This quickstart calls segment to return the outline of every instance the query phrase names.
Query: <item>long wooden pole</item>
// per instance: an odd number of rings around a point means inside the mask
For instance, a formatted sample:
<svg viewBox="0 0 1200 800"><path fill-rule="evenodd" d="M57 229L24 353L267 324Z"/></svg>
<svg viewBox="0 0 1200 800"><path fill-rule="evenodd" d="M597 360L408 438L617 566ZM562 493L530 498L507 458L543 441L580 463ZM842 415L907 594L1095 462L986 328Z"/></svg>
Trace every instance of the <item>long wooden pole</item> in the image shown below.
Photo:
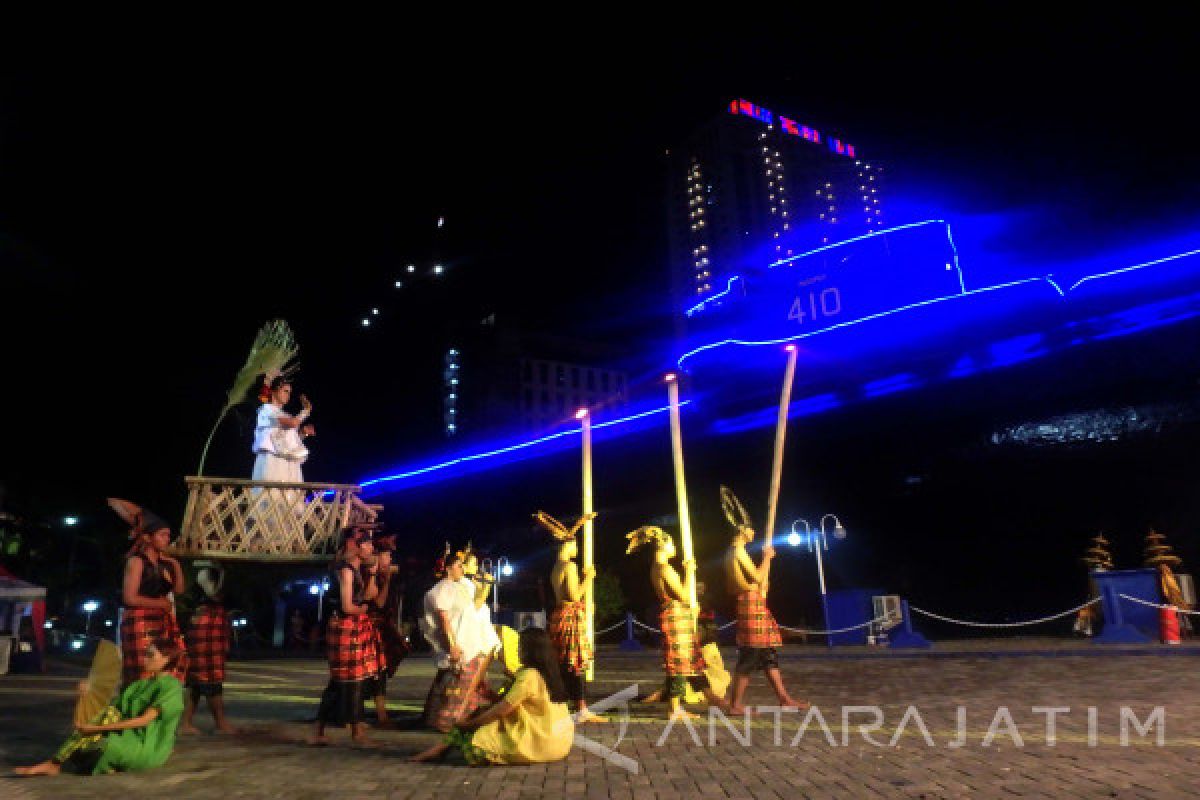
<svg viewBox="0 0 1200 800"><path fill-rule="evenodd" d="M788 355L777 421L772 469L765 530L765 543L773 546L773 539L778 500L780 490L785 440L788 414L798 352L795 345L788 345L786 349Z"/></svg>
<svg viewBox="0 0 1200 800"><path fill-rule="evenodd" d="M685 479L681 429L678 376L670 373L666 378L668 391L670 415L670 426L678 515L683 555L685 561L695 561L692 534ZM694 571L686 570L686 589L690 605L694 608L698 608Z"/></svg>
<svg viewBox="0 0 1200 800"><path fill-rule="evenodd" d="M590 416L586 409L578 412L577 416L582 422L582 457L583 513L588 516L593 510L592 455L592 441ZM593 659L587 666L586 681L594 681L594 656L595 652L594 625L595 604L594 599L594 581L588 583L585 593L586 621L586 636L593 654ZM585 570L594 565L594 525L592 520L588 518L583 527L583 566Z"/></svg>

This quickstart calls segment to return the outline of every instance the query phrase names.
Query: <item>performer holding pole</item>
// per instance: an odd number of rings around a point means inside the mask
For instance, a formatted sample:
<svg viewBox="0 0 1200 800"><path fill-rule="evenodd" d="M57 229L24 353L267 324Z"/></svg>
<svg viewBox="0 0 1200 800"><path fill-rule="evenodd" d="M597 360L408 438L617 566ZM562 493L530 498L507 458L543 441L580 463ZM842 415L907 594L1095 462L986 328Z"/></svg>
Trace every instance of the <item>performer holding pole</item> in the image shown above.
<svg viewBox="0 0 1200 800"><path fill-rule="evenodd" d="M775 553L774 548L768 543L764 545L761 563L757 567L745 549L755 535L750 519L743 506L728 488L721 486L721 503L726 516L735 531L725 558L725 565L728 589L737 599L736 640L739 649L730 708L731 713L744 713L743 699L752 673L760 669L764 671L772 688L775 692L780 706L797 709L806 708L809 704L793 700L784 686L779 668L777 650L782 644L779 628L766 603L770 565Z"/></svg>
<svg viewBox="0 0 1200 800"><path fill-rule="evenodd" d="M678 378L676 374L672 373L666 376L668 390L670 414L670 424L674 471L679 521L684 563L695 562L693 542L688 505L683 460ZM687 600L691 607L698 611L695 577L694 571L687 571L685 576Z"/></svg>
<svg viewBox="0 0 1200 800"><path fill-rule="evenodd" d="M577 722L607 722L606 718L590 713L587 708L585 696L585 677L594 657L594 651L586 635L587 610L583 597L593 584L596 572L594 567L584 568L581 579L575 560L578 553L576 534L596 513L582 517L569 529L549 514L539 511L533 518L560 543L558 557L552 572L551 581L557 604L549 619L549 634L555 647L562 677L570 703L578 709Z"/></svg>
<svg viewBox="0 0 1200 800"><path fill-rule="evenodd" d="M767 512L765 536L765 544L769 547L773 545L773 540L778 498L780 490L786 431L791 392L793 384L798 353L796 345L790 344L785 347L788 357L777 420L776 434Z"/></svg>
<svg viewBox="0 0 1200 800"><path fill-rule="evenodd" d="M580 409L576 415L582 425L582 469L584 526L583 531L583 569L586 574L590 570L594 571L594 522L592 480L592 446L590 414L587 409ZM588 582L584 587L584 596L586 611L586 641L593 658L587 665L585 679L589 682L594 679L594 655L595 651L594 630L595 603L594 598L594 583Z"/></svg>

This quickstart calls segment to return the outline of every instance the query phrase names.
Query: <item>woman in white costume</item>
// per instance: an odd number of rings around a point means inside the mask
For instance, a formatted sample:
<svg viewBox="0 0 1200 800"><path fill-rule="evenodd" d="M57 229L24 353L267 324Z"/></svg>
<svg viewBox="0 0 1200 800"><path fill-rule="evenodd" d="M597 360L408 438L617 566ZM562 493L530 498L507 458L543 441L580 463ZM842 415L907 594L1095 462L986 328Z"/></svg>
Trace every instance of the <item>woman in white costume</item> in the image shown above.
<svg viewBox="0 0 1200 800"><path fill-rule="evenodd" d="M312 405L304 394L299 397L304 410L293 416L283 409L291 399L292 387L287 378L276 377L268 383L265 383L260 397L263 401L257 413L253 450L256 456L252 477L256 481L289 482L303 482L301 466L307 459L308 451L302 439L314 434L313 425L304 423L312 412Z"/></svg>

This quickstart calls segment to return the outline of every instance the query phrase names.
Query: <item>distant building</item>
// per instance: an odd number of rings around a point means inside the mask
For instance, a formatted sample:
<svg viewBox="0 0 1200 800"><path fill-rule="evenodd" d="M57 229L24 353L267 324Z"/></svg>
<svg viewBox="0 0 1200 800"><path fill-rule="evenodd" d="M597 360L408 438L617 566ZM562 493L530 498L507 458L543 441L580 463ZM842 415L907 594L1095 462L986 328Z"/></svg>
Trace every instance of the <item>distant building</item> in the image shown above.
<svg viewBox="0 0 1200 800"><path fill-rule="evenodd" d="M744 100L733 100L724 113L699 128L680 145L670 150L666 193L669 254L677 310L725 290L731 276L819 246L883 228L884 213L882 200L883 168L864 159L855 146Z"/></svg>
<svg viewBox="0 0 1200 800"><path fill-rule="evenodd" d="M573 419L578 408L597 409L623 407L627 399L627 375L612 366L618 355L602 345L559 337L529 334L484 323L459 332L446 351L442 376L444 389L443 430L447 437L504 431L536 432Z"/></svg>

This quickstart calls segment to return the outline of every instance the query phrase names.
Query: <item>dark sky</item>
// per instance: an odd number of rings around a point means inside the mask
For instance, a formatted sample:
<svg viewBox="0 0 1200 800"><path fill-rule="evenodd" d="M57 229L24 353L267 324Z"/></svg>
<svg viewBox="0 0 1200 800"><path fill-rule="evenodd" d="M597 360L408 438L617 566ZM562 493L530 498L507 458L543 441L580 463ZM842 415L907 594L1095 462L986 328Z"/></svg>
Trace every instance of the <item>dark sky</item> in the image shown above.
<svg viewBox="0 0 1200 800"><path fill-rule="evenodd" d="M665 327L666 272L661 187L664 150L738 95L847 139L888 167L898 221L908 206L978 217L1035 209L1039 220L996 245L1025 262L1122 243L1195 217L1197 180L1194 49L1186 25L1161 11L1058 23L1010 5L958 14L904 11L881 16L862 6L837 17L744 14L706 32L685 15L664 27L557 20L558 32L516 34L517 22L465 34L457 21L174 21L149 38L118 19L74 33L40 31L10 53L0 86L0 267L4 280L3 343L5 418L0 473L11 495L47 514L100 511L106 493L159 503L168 517L182 509L182 475L193 473L205 437L258 325L276 315L291 321L302 346L303 386L317 405L324 459L307 472L312 478L347 481L364 477L355 465L386 463L414 435L387 394L401 390L406 338L419 334L442 303L498 310L523 326L629 342ZM427 256L433 220L444 213L453 248L450 280L438 296L396 293L390 286L408 260ZM242 464L247 435L234 421L218 434L215 464ZM382 308L381 323L365 332L357 322L372 305Z"/></svg>

